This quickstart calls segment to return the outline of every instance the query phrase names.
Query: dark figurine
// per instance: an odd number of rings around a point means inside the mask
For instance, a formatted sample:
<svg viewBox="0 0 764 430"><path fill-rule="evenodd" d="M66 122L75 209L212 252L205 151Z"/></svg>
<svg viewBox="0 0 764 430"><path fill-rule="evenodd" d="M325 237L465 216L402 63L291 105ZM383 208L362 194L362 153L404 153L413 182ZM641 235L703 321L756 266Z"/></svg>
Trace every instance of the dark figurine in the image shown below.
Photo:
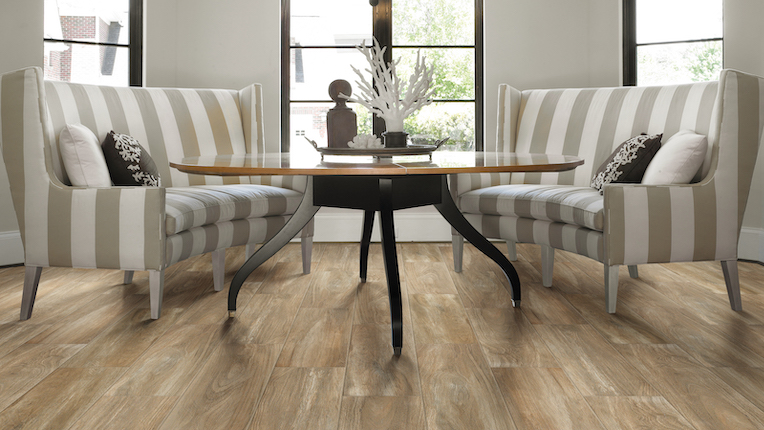
<svg viewBox="0 0 764 430"><path fill-rule="evenodd" d="M339 97L340 92L346 96L352 96L352 88L349 82L342 80L335 80L329 86L329 95L336 105L327 112L327 122L328 144L328 148L348 148L348 142L353 140L357 133L357 118L355 112L350 108L346 106L346 99Z"/></svg>

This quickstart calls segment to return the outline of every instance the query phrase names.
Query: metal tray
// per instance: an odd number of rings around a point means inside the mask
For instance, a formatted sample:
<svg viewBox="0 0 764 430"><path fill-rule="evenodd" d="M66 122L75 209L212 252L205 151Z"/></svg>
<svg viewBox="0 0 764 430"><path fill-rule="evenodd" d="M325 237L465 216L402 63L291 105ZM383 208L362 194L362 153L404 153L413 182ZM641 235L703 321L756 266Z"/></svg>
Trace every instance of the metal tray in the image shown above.
<svg viewBox="0 0 764 430"><path fill-rule="evenodd" d="M437 141L434 145L426 145L410 144L406 147L392 148L339 148L319 147L315 141L311 140L306 137L313 147L321 154L322 158L326 155L340 155L363 156L372 156L378 158L390 157L400 155L430 155L432 158L432 153L445 143L449 139L448 137Z"/></svg>

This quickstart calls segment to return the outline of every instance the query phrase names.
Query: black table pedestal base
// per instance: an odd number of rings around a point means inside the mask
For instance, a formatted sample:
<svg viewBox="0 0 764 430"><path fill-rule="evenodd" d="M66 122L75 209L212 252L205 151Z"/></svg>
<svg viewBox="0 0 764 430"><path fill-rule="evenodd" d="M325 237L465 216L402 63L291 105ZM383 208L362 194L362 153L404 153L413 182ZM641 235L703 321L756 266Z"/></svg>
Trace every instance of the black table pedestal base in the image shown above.
<svg viewBox="0 0 764 430"><path fill-rule="evenodd" d="M360 247L360 282L366 282L368 254L375 212L379 212L381 239L391 313L392 344L395 355L400 355L402 346L402 305L399 274L394 229L393 210L433 204L445 219L469 242L499 265L510 283L513 306L518 307L520 303L520 284L517 272L505 256L467 221L458 209L449 192L446 174L432 175L384 176L309 176L303 199L296 211L280 231L253 254L236 273L230 287L228 300L229 316L235 314L237 296L242 284L252 272L296 236L322 206L364 210L364 223Z"/></svg>

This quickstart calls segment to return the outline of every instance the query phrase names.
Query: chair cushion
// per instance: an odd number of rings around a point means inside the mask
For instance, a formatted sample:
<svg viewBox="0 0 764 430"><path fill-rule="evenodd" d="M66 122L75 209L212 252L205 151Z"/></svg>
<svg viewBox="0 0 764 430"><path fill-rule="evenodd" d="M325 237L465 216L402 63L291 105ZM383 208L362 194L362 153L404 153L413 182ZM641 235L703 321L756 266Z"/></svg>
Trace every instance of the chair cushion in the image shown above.
<svg viewBox="0 0 764 430"><path fill-rule="evenodd" d="M604 201L598 190L590 187L578 187L563 185L533 185L517 184L494 186L471 191L463 194L458 198L458 204L462 212L474 214L484 214L510 216L567 223L584 227L603 232L604 217L603 213Z"/></svg>
<svg viewBox="0 0 764 430"><path fill-rule="evenodd" d="M302 193L292 190L272 186L247 184L229 184L227 185L210 185L186 187L175 187L167 188L166 197L166 232L168 236L196 227L212 224L217 222L251 218L292 214L299 204L302 198Z"/></svg>

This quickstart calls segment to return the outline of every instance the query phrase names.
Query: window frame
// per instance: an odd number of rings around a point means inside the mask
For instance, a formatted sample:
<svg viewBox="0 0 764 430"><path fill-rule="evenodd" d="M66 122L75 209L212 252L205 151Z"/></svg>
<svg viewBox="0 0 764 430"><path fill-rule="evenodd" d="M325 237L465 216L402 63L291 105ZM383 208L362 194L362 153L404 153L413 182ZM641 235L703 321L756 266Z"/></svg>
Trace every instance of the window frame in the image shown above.
<svg viewBox="0 0 764 430"><path fill-rule="evenodd" d="M638 76L638 57L637 51L639 46L667 45L671 44L709 42L718 41L722 41L722 52L724 52L724 34L720 37L716 38L698 39L692 39L662 42L637 43L637 0L622 0L622 18L623 38L622 42L623 62L623 86L636 86ZM722 68L725 60L722 56Z"/></svg>
<svg viewBox="0 0 764 430"><path fill-rule="evenodd" d="M143 0L129 0L129 26L130 31L128 44L101 42L82 41L66 39L47 38L43 38L43 42L52 42L96 46L126 48L128 49L129 66L129 85L139 87L143 85L143 52L142 48L143 42Z"/></svg>
<svg viewBox="0 0 764 430"><path fill-rule="evenodd" d="M385 62L392 62L392 52L394 48L438 48L475 49L475 90L474 99L455 100L441 99L436 99L435 102L460 102L475 103L475 151L483 151L484 145L484 113L485 109L484 82L484 29L483 8L484 0L474 0L475 10L475 34L474 45L393 45L393 31L392 0L380 0L373 8L372 20L373 18L372 33L381 46L391 47L385 51ZM281 152L289 152L291 135L290 125L291 95L290 87L291 83L290 66L292 47L290 42L291 26L291 18L290 0L282 0L281 13ZM385 131L383 121L374 114L373 119L373 132L378 135ZM301 48L316 49L336 49L336 46L310 46ZM299 101L302 102L332 102L328 99L321 100ZM355 49L355 47L344 47L341 49Z"/></svg>

